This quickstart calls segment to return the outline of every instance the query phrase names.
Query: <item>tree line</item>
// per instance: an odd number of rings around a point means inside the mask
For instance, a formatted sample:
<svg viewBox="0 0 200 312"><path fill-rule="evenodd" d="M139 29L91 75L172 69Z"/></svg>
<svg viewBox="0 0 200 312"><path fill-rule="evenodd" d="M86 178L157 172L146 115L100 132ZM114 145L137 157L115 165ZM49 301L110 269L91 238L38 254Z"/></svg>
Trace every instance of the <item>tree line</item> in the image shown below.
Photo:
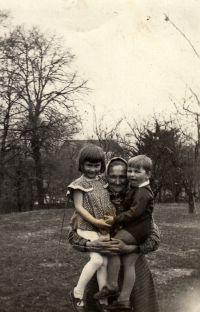
<svg viewBox="0 0 200 312"><path fill-rule="evenodd" d="M57 202L65 202L66 185L79 174L75 169L78 152L85 142L84 140L74 140L74 135L80 132L82 120L77 109L76 103L82 103L89 90L87 81L81 78L73 68L75 57L70 50L64 46L62 41L54 35L41 32L37 27L28 30L20 26L6 32L6 34L0 37L0 214L5 212L33 210L35 202L41 209ZM200 193L199 176L200 136L199 115L198 111L200 103L197 94L189 87L190 95L180 103L170 97L177 109L177 115L166 120L153 116L147 121L137 123L136 120L126 122L130 130L124 134L120 129L121 125L125 120L124 116L112 125L104 125L104 115L97 118L94 106L94 131L95 137L88 138L87 143L99 144L104 150L108 161L112 156L121 156L127 159L135 155L144 154L152 158L154 164L151 182L157 201L161 202L170 201L175 202L186 200L189 204L189 212L195 212L195 200L199 200ZM186 123L180 124L178 116L192 119L197 128L198 138L196 141L185 127ZM0 22L2 26L9 16L4 12L0 12ZM192 110L193 99L197 101L197 111Z"/></svg>
<svg viewBox="0 0 200 312"><path fill-rule="evenodd" d="M39 205L44 205L45 194L44 185L44 176L50 176L53 168L57 153L63 142L78 132L81 126L81 121L75 105L87 91L87 81L83 80L73 68L74 56L71 51L61 44L61 40L54 35L42 33L37 27L27 31L24 27L19 26L0 37L0 148L0 189L1 211L7 210L7 206L17 206L18 212L27 205L32 209L33 202L37 199Z"/></svg>

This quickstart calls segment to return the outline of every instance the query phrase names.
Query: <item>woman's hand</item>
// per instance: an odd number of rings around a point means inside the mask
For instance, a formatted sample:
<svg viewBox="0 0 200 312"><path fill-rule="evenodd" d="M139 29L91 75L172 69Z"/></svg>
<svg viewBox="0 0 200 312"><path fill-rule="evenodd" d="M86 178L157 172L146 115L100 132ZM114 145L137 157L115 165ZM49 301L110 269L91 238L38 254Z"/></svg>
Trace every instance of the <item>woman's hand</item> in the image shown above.
<svg viewBox="0 0 200 312"><path fill-rule="evenodd" d="M109 239L103 238L99 238L99 239L92 241L88 241L86 244L86 245L88 248L93 247L98 247L96 248L103 247L104 247L104 243L106 242L110 242Z"/></svg>
<svg viewBox="0 0 200 312"><path fill-rule="evenodd" d="M139 247L136 245L128 245L122 241L123 240L113 238L112 241L112 247L108 249L111 250L113 249L111 248L114 248L118 250L118 252L117 253L121 254L125 254L135 252L135 253L139 252Z"/></svg>
<svg viewBox="0 0 200 312"><path fill-rule="evenodd" d="M106 229L107 229L111 227L112 226L108 224L102 219L96 219L95 224L94 225L100 229L103 229L101 230Z"/></svg>
<svg viewBox="0 0 200 312"><path fill-rule="evenodd" d="M116 255L118 252L118 248L115 247L116 242L108 240L109 239L104 238L100 238L94 241L88 241L86 244L87 250L90 251L97 252L106 255Z"/></svg>
<svg viewBox="0 0 200 312"><path fill-rule="evenodd" d="M137 245L127 245L122 241L118 239L112 239L111 241L105 240L107 239L100 238L100 239L93 241L88 241L86 245L88 250L88 251L92 251L108 255L124 254L128 253L137 252L139 251L139 249Z"/></svg>

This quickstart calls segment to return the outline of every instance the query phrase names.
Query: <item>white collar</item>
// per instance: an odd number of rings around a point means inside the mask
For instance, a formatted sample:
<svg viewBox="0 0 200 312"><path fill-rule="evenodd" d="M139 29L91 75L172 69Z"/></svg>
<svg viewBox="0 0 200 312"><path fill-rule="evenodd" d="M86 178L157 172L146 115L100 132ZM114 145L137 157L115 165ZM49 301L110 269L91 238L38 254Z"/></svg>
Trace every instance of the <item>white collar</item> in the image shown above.
<svg viewBox="0 0 200 312"><path fill-rule="evenodd" d="M145 182L143 182L143 183L139 185L139 188L149 185L149 180Z"/></svg>

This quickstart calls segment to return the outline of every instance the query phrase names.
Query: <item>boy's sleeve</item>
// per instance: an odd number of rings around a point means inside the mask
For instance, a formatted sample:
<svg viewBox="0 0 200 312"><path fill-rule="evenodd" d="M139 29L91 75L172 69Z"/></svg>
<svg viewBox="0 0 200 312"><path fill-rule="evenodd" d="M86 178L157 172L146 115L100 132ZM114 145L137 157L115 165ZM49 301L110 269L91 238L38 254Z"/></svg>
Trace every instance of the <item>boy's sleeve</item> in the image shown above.
<svg viewBox="0 0 200 312"><path fill-rule="evenodd" d="M152 196L149 191L144 188L138 188L133 199L133 201L129 210L118 215L114 218L114 224L126 224L132 221L136 218L140 216L144 211L148 204L148 203Z"/></svg>
<svg viewBox="0 0 200 312"><path fill-rule="evenodd" d="M139 245L140 251L141 253L146 254L150 252L156 251L158 249L160 242L160 235L158 227L154 222L152 222L151 233L150 237L146 240L143 244Z"/></svg>

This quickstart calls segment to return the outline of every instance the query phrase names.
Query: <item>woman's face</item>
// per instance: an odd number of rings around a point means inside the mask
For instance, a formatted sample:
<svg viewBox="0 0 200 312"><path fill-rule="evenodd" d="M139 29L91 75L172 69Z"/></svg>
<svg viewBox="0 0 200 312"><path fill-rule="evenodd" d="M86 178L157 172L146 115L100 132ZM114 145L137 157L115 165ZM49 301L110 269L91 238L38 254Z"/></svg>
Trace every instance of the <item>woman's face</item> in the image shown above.
<svg viewBox="0 0 200 312"><path fill-rule="evenodd" d="M126 166L122 165L117 165L112 167L108 170L107 179L109 186L110 190L116 193L120 193L120 192L125 190L127 186L128 181L127 180L127 170Z"/></svg>

